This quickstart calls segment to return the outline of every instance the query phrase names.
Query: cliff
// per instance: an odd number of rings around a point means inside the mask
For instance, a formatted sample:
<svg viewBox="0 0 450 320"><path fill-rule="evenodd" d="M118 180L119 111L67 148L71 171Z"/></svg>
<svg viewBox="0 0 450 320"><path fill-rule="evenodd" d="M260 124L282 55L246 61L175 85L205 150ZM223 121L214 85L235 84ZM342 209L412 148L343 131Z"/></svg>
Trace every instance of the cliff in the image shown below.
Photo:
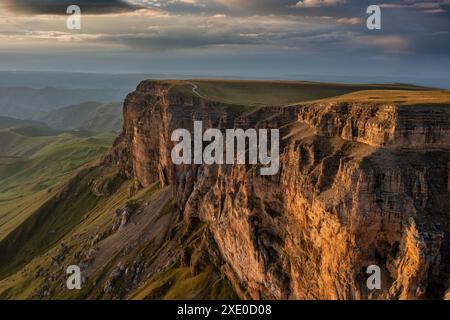
<svg viewBox="0 0 450 320"><path fill-rule="evenodd" d="M450 178L450 105L380 103L331 101L299 104L287 107L275 106L248 109L244 107L209 101L194 92L178 91L171 82L144 81L125 100L123 131L104 160L105 164L118 166L121 175L134 181L131 193L157 182L171 189L185 225L205 223L221 256L210 258L231 282L235 290L242 298L263 299L406 299L443 298L450 285ZM282 136L279 173L274 176L260 176L257 165L193 165L173 166L169 155L173 145L169 137L175 128L193 129L193 120L203 120L203 128L279 128ZM368 291L366 268L377 264L381 269L381 290Z"/></svg>

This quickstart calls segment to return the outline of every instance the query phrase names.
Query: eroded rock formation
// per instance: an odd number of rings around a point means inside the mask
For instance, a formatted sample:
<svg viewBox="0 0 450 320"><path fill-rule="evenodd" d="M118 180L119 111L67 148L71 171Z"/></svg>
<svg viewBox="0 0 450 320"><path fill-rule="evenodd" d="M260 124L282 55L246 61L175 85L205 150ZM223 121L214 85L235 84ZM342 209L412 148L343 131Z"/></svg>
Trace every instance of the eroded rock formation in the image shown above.
<svg viewBox="0 0 450 320"><path fill-rule="evenodd" d="M376 299L380 298L395 299L443 298L450 285L450 179L450 106L404 106L354 103L329 103L307 104L288 107L268 107L243 113L224 104L203 101L199 96L173 93L166 82L145 81L127 97L124 108L124 128L111 153L103 161L118 165L122 175L135 181L135 190L157 181L171 186L180 211L186 221L199 220L207 224L225 264L218 267L226 274L241 297L257 299ZM260 176L257 165L194 165L174 166L170 159L171 133L174 128L192 129L194 120L203 120L203 128L280 128L283 137L280 153L280 172L274 176ZM370 265L378 265L382 271L382 290L368 290L366 268Z"/></svg>

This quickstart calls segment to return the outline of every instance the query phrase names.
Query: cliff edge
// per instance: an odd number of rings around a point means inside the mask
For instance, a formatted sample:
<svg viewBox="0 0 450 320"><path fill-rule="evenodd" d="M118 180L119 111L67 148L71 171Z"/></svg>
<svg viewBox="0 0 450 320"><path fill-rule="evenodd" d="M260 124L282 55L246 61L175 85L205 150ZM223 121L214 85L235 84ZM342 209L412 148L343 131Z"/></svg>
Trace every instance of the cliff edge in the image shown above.
<svg viewBox="0 0 450 320"><path fill-rule="evenodd" d="M207 99L187 83L160 81L144 81L125 100L123 130L110 153L104 159L104 164L118 167L121 176L133 181L131 193L157 182L170 188L184 223L189 225L206 224L221 256L210 260L228 277L239 297L257 299L406 299L443 298L450 284L450 101L446 92L368 91L363 95L281 106L246 107ZM170 158L171 132L178 127L192 131L194 120L202 120L204 128L279 128L281 133L280 170L276 176L259 176L257 165L173 165ZM368 290L366 269L371 265L380 266L382 283L380 290ZM381 100L388 95L394 95L390 102ZM415 102L410 99L410 94L419 97Z"/></svg>

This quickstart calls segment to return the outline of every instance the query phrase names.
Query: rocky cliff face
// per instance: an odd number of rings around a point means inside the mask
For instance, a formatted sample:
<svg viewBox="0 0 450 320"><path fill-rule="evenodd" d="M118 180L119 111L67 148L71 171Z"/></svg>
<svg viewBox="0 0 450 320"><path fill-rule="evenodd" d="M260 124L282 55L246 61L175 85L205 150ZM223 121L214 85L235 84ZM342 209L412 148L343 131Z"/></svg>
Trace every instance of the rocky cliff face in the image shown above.
<svg viewBox="0 0 450 320"><path fill-rule="evenodd" d="M127 97L124 108L124 130L104 162L117 164L122 175L135 181L133 191L157 181L171 187L179 209L186 223L201 221L207 224L221 255L219 268L226 274L241 297L257 299L404 299L443 298L450 285L450 106L426 106L402 107L393 105L330 103L300 105L289 107L268 107L246 113L219 103L207 102L199 97L173 93L166 82L145 81ZM180 128L193 129L193 120L203 120L203 128L281 128L280 172L274 176L260 176L257 165L192 165L174 166L170 158L172 129ZM368 290L366 268L371 265L380 266L382 283L380 290Z"/></svg>

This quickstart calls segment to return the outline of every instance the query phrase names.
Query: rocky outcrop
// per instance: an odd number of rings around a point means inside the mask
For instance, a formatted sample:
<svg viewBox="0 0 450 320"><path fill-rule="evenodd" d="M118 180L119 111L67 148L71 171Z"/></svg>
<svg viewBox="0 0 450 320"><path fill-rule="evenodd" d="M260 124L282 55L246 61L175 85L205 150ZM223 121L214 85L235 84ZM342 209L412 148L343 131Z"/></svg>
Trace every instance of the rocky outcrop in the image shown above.
<svg viewBox="0 0 450 320"><path fill-rule="evenodd" d="M180 211L185 221L198 220L206 223L222 257L223 265L218 266L228 277L241 296L256 299L405 299L442 298L450 285L449 225L450 219L449 182L450 144L450 106L405 106L349 103L306 104L289 107L268 107L245 113L223 104L206 101L194 95L174 93L167 82L144 81L125 101L123 131L104 162L118 165L123 176L134 179L136 189L157 182L171 186ZM170 134L174 128L192 129L194 120L202 120L204 128L281 128L280 172L274 176L259 176L258 165L194 165L174 166L170 160ZM371 264L381 267L381 290L369 290L365 283L368 277L366 270Z"/></svg>
<svg viewBox="0 0 450 320"><path fill-rule="evenodd" d="M382 105L358 103L319 103L300 107L299 116L299 121L304 121L314 128L318 134L326 136L339 136L346 140L356 141L376 147L423 149L450 149L450 111L448 106L408 106Z"/></svg>

